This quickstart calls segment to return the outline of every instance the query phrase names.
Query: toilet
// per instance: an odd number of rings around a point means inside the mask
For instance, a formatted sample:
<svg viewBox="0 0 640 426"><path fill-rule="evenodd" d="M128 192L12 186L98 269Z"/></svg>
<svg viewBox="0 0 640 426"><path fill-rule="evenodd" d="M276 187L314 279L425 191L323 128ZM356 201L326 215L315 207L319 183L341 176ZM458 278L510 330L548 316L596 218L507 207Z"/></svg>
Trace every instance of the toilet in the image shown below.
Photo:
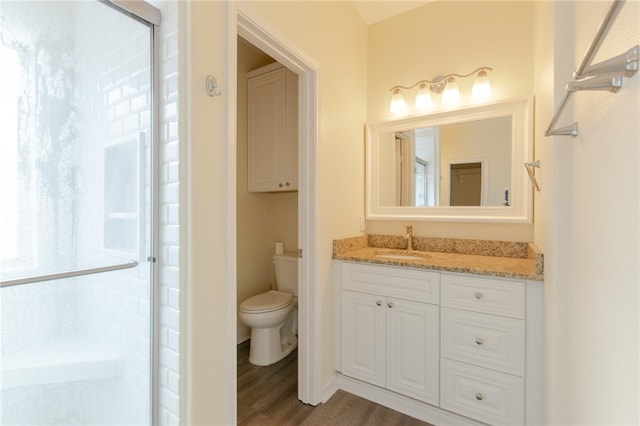
<svg viewBox="0 0 640 426"><path fill-rule="evenodd" d="M273 262L275 269L277 290L271 290L249 298L241 303L239 311L239 317L243 324L251 327L251 334L249 358L249 363L260 366L267 366L275 363L287 356L297 347L297 307L298 281L298 257L293 253L279 254L273 255Z"/></svg>

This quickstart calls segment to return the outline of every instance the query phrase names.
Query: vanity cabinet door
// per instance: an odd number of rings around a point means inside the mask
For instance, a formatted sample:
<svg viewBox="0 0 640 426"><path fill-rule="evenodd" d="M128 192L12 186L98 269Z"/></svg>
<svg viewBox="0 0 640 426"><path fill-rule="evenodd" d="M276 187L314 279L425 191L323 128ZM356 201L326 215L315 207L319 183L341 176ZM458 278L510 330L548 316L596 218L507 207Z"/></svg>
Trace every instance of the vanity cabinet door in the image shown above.
<svg viewBox="0 0 640 426"><path fill-rule="evenodd" d="M436 405L439 403L439 307L435 305L392 298L386 300L387 326L387 389Z"/></svg>
<svg viewBox="0 0 640 426"><path fill-rule="evenodd" d="M342 372L346 375L380 386L385 386L385 336L386 298L381 296L342 290L342 313L341 340Z"/></svg>

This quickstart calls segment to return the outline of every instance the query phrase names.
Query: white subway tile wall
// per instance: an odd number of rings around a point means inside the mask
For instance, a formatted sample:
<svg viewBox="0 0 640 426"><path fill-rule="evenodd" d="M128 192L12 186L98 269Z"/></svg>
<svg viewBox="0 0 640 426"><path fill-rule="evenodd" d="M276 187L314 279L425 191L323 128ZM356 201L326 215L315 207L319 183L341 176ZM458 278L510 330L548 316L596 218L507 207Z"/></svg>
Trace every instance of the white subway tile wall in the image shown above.
<svg viewBox="0 0 640 426"><path fill-rule="evenodd" d="M158 174L158 254L157 283L159 304L158 399L158 424L163 425L180 425L180 352L179 207L178 58L178 6L176 2L153 2L162 11L162 24L157 30L159 68L158 85L159 91ZM148 49L148 39L141 37L132 40L130 34L113 27L107 22L92 22L96 39L86 38L77 42L89 50L98 50L101 43L124 44L122 56L128 57L125 66L110 67L108 58L99 58L95 64L90 64L82 75L97 80L84 83L101 88L93 99L85 99L85 110L94 116L94 120L104 119L108 124L104 136L92 135L100 140L118 139L150 127L150 81L148 75L139 71L148 66L139 52ZM148 389L149 377L133 371L144 371L149 359L150 302L147 283L125 271L117 274L130 277L125 280L113 280L108 276L96 277L98 285L86 295L92 302L86 309L94 312L93 330L98 330L104 344L113 346L114 342L132 345L138 348L138 354L126 363L131 367L124 370L130 387L140 391L136 395L141 413L138 417L143 423L149 421L144 408L148 406ZM104 34L115 34L114 38L104 37ZM85 152L95 159L96 153ZM80 16L82 2L77 7ZM143 237L148 241L149 234Z"/></svg>
<svg viewBox="0 0 640 426"><path fill-rule="evenodd" d="M158 2L153 3L162 11L162 23L159 29L159 88L160 92L159 173L159 183L161 188L159 192L159 277L159 301L160 305L159 338L159 363L158 420L161 425L179 425L181 413L180 408L180 301L179 239L180 235L179 208L179 61L178 2Z"/></svg>
<svg viewBox="0 0 640 426"><path fill-rule="evenodd" d="M107 167L107 147L122 143L132 143L138 149L139 168L148 169L150 161L150 105L151 86L149 58L151 49L149 31L146 27L116 14L93 15L97 8L90 2L78 2L73 4L75 32L74 47L78 62L74 70L78 92L77 99L78 123L90 123L76 128L81 151L78 181L83 183L77 199L78 264L98 265L122 263L128 258L139 260L140 268L87 277L82 287L83 297L80 306L83 311L85 333L102 348L110 348L121 363L121 379L104 398L120 398L127 403L115 403L111 406L125 407L126 413L119 414L94 412L88 422L106 422L131 421L142 424L150 424L150 360L151 356L150 269L148 261L151 234L148 218L151 207L149 196L144 196L138 212L139 232L132 250L110 250L106 243L110 232L104 225L107 196L99 189L106 188L102 179L103 173L95 172ZM137 195L139 191L149 192L150 177L145 172L140 183L129 182Z"/></svg>

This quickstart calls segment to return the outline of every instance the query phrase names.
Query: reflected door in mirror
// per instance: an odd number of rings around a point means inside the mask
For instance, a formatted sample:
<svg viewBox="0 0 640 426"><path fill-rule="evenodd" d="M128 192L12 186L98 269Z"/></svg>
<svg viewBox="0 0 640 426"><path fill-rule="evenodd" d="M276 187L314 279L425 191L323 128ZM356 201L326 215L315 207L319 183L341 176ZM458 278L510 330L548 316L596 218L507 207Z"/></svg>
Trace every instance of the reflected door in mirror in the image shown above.
<svg viewBox="0 0 640 426"><path fill-rule="evenodd" d="M482 205L482 162L475 162L473 163L450 164L450 171L451 181L450 188L450 206L478 206Z"/></svg>

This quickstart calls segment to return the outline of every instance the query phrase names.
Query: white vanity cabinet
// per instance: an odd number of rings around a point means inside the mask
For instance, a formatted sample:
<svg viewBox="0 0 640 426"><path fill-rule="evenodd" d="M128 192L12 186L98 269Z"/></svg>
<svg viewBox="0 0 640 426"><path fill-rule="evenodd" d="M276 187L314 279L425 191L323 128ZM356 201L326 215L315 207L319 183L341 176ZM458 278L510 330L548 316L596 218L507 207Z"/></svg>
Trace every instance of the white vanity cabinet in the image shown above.
<svg viewBox="0 0 640 426"><path fill-rule="evenodd" d="M298 157L297 94L297 75L276 62L248 73L248 190L252 192L268 192L291 191L298 189L297 164Z"/></svg>
<svg viewBox="0 0 640 426"><path fill-rule="evenodd" d="M342 265L341 316L341 367L344 374L425 402L438 404L439 392L439 309L438 305L439 279L438 274L346 263Z"/></svg>
<svg viewBox="0 0 640 426"><path fill-rule="evenodd" d="M434 424L475 424L536 425L541 423L542 289L541 282L342 261L335 263L338 303L336 351L339 387Z"/></svg>

